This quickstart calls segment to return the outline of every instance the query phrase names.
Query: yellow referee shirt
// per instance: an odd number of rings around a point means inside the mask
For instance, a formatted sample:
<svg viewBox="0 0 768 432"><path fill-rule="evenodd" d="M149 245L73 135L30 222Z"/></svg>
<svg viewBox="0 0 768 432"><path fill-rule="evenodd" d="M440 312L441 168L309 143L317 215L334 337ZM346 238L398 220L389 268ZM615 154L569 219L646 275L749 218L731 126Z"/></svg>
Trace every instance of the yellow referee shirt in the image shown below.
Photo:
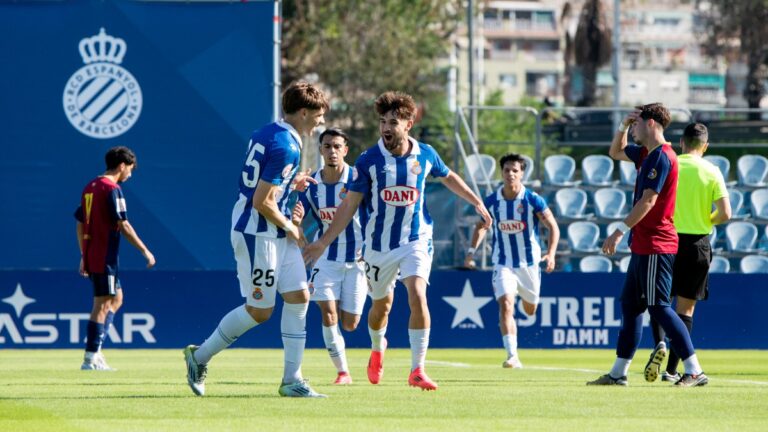
<svg viewBox="0 0 768 432"><path fill-rule="evenodd" d="M679 173L674 218L674 224L678 234L709 234L712 230L712 224L710 218L714 201L729 196L721 173L717 167L704 159L690 154L678 155Z"/></svg>

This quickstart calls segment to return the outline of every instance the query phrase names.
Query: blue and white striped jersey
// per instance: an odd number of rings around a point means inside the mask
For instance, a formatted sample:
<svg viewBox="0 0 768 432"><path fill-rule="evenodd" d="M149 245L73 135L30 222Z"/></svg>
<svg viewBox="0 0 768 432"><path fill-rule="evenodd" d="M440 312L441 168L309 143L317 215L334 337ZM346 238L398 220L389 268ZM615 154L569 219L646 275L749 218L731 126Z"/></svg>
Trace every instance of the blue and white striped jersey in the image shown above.
<svg viewBox="0 0 768 432"><path fill-rule="evenodd" d="M411 152L406 156L395 157L385 148L381 138L377 144L361 154L355 165L358 175L349 187L350 191L363 193L367 208L368 218L365 228L365 247L380 252L386 252L413 241L432 238L432 221L427 209L424 194L426 176L445 177L450 172L433 147L408 137L412 144Z"/></svg>
<svg viewBox="0 0 768 432"><path fill-rule="evenodd" d="M339 182L330 184L323 182L320 169L312 175L318 184L310 184L307 190L299 195L299 199L303 205L306 214L311 216L319 224L319 229L315 238L319 238L327 230L335 216L336 211L347 193L347 186L352 180L355 175L355 169L345 163L343 169L341 177ZM361 257L363 244L362 239L362 228L365 224L365 217L364 206L361 205L354 217L345 229L329 246L325 251L322 257L330 261L343 262L353 262Z"/></svg>
<svg viewBox="0 0 768 432"><path fill-rule="evenodd" d="M281 121L267 125L252 134L246 159L241 172L239 183L239 197L233 209L232 222L232 230L258 236L277 238L282 238L286 236L285 231L270 222L253 208L252 198L259 179L280 187L276 197L278 206L283 214L289 219L291 210L288 206L288 200L291 190L291 183L300 165L301 138L297 131L287 123Z"/></svg>
<svg viewBox="0 0 768 432"><path fill-rule="evenodd" d="M518 196L511 200L505 199L502 193L503 185L483 200L493 219L493 245L492 260L493 264L515 268L526 267L538 265L541 259L541 251L539 231L539 220L536 214L544 211L548 208L544 199L534 192L523 187Z"/></svg>

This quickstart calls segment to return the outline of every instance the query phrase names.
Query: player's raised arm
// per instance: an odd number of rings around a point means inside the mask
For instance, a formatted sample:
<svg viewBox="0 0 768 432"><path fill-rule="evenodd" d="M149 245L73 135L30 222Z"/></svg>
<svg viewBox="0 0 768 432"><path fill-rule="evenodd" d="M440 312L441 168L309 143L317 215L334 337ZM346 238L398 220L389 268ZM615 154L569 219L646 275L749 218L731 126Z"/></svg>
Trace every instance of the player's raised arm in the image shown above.
<svg viewBox="0 0 768 432"><path fill-rule="evenodd" d="M483 202L455 172L449 171L448 175L440 178L441 182L450 190L455 194L474 206L477 213L483 220L485 229L490 228L492 220L490 215Z"/></svg>
<svg viewBox="0 0 768 432"><path fill-rule="evenodd" d="M358 192L348 191L346 196L336 211L333 221L323 235L314 242L304 248L303 255L306 264L314 263L322 254L327 247L341 234L350 222L358 210L363 198L363 194Z"/></svg>
<svg viewBox="0 0 768 432"><path fill-rule="evenodd" d="M609 155L613 160L628 161L632 160L625 154L624 150L628 144L628 132L630 127L636 120L639 114L639 111L633 111L627 115L627 116L622 122L620 128L615 134L609 150Z"/></svg>

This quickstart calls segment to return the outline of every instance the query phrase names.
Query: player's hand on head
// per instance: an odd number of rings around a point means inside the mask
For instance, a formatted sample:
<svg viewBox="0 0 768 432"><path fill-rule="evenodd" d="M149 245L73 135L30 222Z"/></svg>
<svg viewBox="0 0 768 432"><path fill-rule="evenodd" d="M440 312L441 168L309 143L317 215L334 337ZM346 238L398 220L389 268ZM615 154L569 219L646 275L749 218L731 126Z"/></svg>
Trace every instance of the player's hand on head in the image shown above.
<svg viewBox="0 0 768 432"><path fill-rule="evenodd" d="M318 184L317 180L310 176L312 170L308 169L305 172L299 171L294 178L293 185L294 189L300 192L304 192L310 184Z"/></svg>
<svg viewBox="0 0 768 432"><path fill-rule="evenodd" d="M151 268L156 264L156 260L153 254L148 250L144 253L144 256L147 261L147 268Z"/></svg>

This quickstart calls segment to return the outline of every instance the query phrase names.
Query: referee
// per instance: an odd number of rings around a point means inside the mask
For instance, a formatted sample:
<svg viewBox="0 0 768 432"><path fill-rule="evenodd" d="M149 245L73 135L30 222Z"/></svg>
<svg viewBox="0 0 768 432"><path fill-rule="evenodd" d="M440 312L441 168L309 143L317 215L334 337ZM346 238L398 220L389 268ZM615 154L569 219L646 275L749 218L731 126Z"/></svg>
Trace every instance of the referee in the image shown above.
<svg viewBox="0 0 768 432"><path fill-rule="evenodd" d="M680 142L683 154L678 157L679 169L678 190L674 216L674 224L678 234L679 246L673 268L672 294L677 297L676 312L691 334L694 310L697 300L706 300L708 296L708 276L712 254L709 238L713 226L728 221L731 216L729 197L722 174L717 167L702 158L708 147L708 131L705 125L693 122L686 127ZM646 379L658 376L660 365L656 352L667 349L664 342L665 333L659 324L651 320L656 346L646 367ZM674 382L681 378L676 370L680 359L671 349L666 370L661 374L662 380ZM714 203L715 211L711 211Z"/></svg>

